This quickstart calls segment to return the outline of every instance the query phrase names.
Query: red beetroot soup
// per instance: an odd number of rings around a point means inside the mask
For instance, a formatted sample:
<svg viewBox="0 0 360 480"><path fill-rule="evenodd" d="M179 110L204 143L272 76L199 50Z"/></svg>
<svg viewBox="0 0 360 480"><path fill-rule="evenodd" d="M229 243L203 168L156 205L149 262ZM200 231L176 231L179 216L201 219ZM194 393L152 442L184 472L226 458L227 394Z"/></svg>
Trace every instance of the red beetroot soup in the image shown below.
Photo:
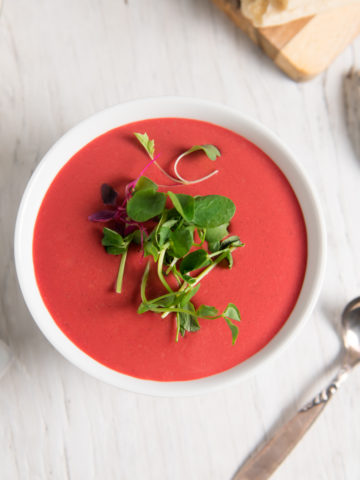
<svg viewBox="0 0 360 480"><path fill-rule="evenodd" d="M133 123L112 130L92 141L72 157L57 175L44 198L36 222L33 243L33 256L37 283L46 306L55 322L70 340L95 360L119 372L139 378L166 381L191 380L222 372L242 362L263 348L283 326L296 303L304 278L307 256L306 230L301 209L292 188L281 171L269 157L251 142L229 130L206 122L187 119L160 118ZM114 288L120 257L107 254L101 245L103 225L87 221L90 214L103 208L99 192L101 183L108 183L121 193L128 182L135 179L148 161L147 155L135 138L132 132L145 132L154 139L159 163L170 172L177 156L195 144L214 144L221 150L221 156L214 164L202 153L196 153L183 159L180 169L184 178L197 179L218 168L219 174L199 184L170 188L175 191L195 195L220 194L230 197L236 205L236 212L231 224L230 232L239 236L246 246L235 251L233 268L218 267L202 281L201 287L194 299L196 305L210 304L222 311L229 302L236 303L241 313L242 319L236 344L232 345L230 331L224 320L200 320L201 329L175 341L175 319L172 315L164 319L154 313L136 314L140 300L140 283L146 263L136 245L130 248L126 267L122 295L116 294ZM154 165L145 174L159 184L168 184L169 180Z"/></svg>

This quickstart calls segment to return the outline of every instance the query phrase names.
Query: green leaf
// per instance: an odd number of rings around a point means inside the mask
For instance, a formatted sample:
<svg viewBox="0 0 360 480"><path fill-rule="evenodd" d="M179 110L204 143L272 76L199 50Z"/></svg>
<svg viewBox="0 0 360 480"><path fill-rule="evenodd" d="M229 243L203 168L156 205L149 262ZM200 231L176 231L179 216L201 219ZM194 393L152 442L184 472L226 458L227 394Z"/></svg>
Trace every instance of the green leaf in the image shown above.
<svg viewBox="0 0 360 480"><path fill-rule="evenodd" d="M206 231L205 240L210 243L219 241L221 240L228 235L228 232L227 228L229 225L229 223L225 223L216 227L210 228L209 227Z"/></svg>
<svg viewBox="0 0 360 480"><path fill-rule="evenodd" d="M157 184L147 177L145 176L141 176L137 182L135 186L135 190L136 192L142 190L150 189L157 192L158 188Z"/></svg>
<svg viewBox="0 0 360 480"><path fill-rule="evenodd" d="M147 133L142 134L140 133L134 133L135 136L144 148L152 160L154 158L155 144L154 140L150 140L147 134Z"/></svg>
<svg viewBox="0 0 360 480"><path fill-rule="evenodd" d="M182 154L184 156L200 150L204 151L210 160L215 161L217 157L221 156L220 152L216 146L209 144L205 144L203 145L196 145L192 147L188 150Z"/></svg>
<svg viewBox="0 0 360 480"><path fill-rule="evenodd" d="M121 246L124 244L124 240L122 236L118 233L117 232L106 227L103 230L102 246Z"/></svg>
<svg viewBox="0 0 360 480"><path fill-rule="evenodd" d="M193 287L189 290L189 291L185 293L180 297L180 301L179 303L180 307L184 307L198 291L200 287L200 283Z"/></svg>
<svg viewBox="0 0 360 480"><path fill-rule="evenodd" d="M170 245L171 250L174 256L178 258L184 257L189 251L193 243L193 227L184 227L179 230L171 231L169 235Z"/></svg>
<svg viewBox="0 0 360 480"><path fill-rule="evenodd" d="M175 301L176 301L177 297L176 293L170 293L166 294L156 298L149 301L148 304L149 310L153 307L162 307L166 308L174 305Z"/></svg>
<svg viewBox="0 0 360 480"><path fill-rule="evenodd" d="M196 312L198 316L202 318L218 316L218 311L215 307L206 305L201 305Z"/></svg>
<svg viewBox="0 0 360 480"><path fill-rule="evenodd" d="M150 310L148 304L142 302L139 306L137 312L139 314L145 313L146 312Z"/></svg>
<svg viewBox="0 0 360 480"><path fill-rule="evenodd" d="M192 315L187 313L181 312L179 312L180 328L180 332L182 336L184 336L186 331L191 332L196 331L200 329L200 326L198 321L196 315ZM183 308L190 311L195 313L195 309L194 305L190 302L186 303Z"/></svg>
<svg viewBox="0 0 360 480"><path fill-rule="evenodd" d="M195 208L193 222L196 226L206 228L213 228L228 223L234 215L236 207L230 199L224 196L216 195L209 195L205 196L199 196L195 198Z"/></svg>
<svg viewBox="0 0 360 480"><path fill-rule="evenodd" d="M206 233L206 229L198 228L197 227L197 232L199 239L201 245L205 240Z"/></svg>
<svg viewBox="0 0 360 480"><path fill-rule="evenodd" d="M229 269L231 269L233 265L233 257L231 252L229 252L231 251L227 252L226 257L227 262L228 260L228 265Z"/></svg>
<svg viewBox="0 0 360 480"><path fill-rule="evenodd" d="M244 243L241 242L238 236L230 236L221 242L221 246L220 247L222 250L229 247L240 247L244 246Z"/></svg>
<svg viewBox="0 0 360 480"><path fill-rule="evenodd" d="M152 240L150 239L151 240L147 240L144 244L144 256L152 256L156 263L159 257L159 252L157 248L154 244Z"/></svg>
<svg viewBox="0 0 360 480"><path fill-rule="evenodd" d="M108 254L115 255L120 255L124 254L127 250L128 246L124 247L118 247L108 246L107 248L106 246L106 251Z"/></svg>
<svg viewBox="0 0 360 480"><path fill-rule="evenodd" d="M224 312L223 311L223 316L226 317L227 317L233 320L239 321L241 320L239 311L237 307L233 303L229 303Z"/></svg>
<svg viewBox="0 0 360 480"><path fill-rule="evenodd" d="M216 242L208 242L208 247L210 252L213 253L218 251L219 249L220 251L220 242L218 241L214 241Z"/></svg>
<svg viewBox="0 0 360 480"><path fill-rule="evenodd" d="M132 234L133 236L132 241L138 245L142 244L141 243L141 231L139 230L135 230Z"/></svg>
<svg viewBox="0 0 360 480"><path fill-rule="evenodd" d="M175 208L170 208L166 210L166 216L167 220L173 219L177 219L177 221L180 221L182 218L178 212Z"/></svg>
<svg viewBox="0 0 360 480"><path fill-rule="evenodd" d="M154 236L155 238L154 229L150 234L145 240L143 249L144 251L144 257L149 256L153 256L155 262L157 262L159 255L159 251L157 247L154 242Z"/></svg>
<svg viewBox="0 0 360 480"><path fill-rule="evenodd" d="M190 253L184 257L180 264L180 271L183 275L194 270L204 267L210 264L211 262L208 257L208 255L206 251L202 249L198 249Z"/></svg>
<svg viewBox="0 0 360 480"><path fill-rule="evenodd" d="M176 194L168 190L168 194L175 208L186 221L191 222L194 216L194 204L195 202L193 197L189 195L183 194Z"/></svg>
<svg viewBox="0 0 360 480"><path fill-rule="evenodd" d="M191 277L192 276L186 274L182 274L182 277L187 283L192 284L196 282L195 278Z"/></svg>
<svg viewBox="0 0 360 480"><path fill-rule="evenodd" d="M102 245L106 248L107 253L114 255L118 255L122 254L126 252L131 241L133 237L132 234L124 239L120 234L115 231L105 227L103 231Z"/></svg>
<svg viewBox="0 0 360 480"><path fill-rule="evenodd" d="M165 206L166 198L166 194L157 192L151 189L147 189L145 190L141 190L135 193L133 197L128 201L127 206L127 213L130 218L138 222L144 222L161 214Z"/></svg>
<svg viewBox="0 0 360 480"><path fill-rule="evenodd" d="M238 327L232 323L230 319L226 318L225 319L231 331L232 335L232 344L234 345L237 339L238 335Z"/></svg>
<svg viewBox="0 0 360 480"><path fill-rule="evenodd" d="M163 246L169 239L169 238L171 231L171 227L173 227L179 221L176 219L170 219L172 220L168 220L161 225L157 232L159 246Z"/></svg>

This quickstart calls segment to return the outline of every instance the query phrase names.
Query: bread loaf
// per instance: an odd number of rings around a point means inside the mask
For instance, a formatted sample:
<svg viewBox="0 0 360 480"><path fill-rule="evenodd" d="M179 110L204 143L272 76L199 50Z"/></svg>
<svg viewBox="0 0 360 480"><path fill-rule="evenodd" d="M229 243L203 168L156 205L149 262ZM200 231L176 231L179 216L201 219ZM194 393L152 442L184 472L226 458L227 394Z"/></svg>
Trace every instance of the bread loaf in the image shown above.
<svg viewBox="0 0 360 480"><path fill-rule="evenodd" d="M332 8L343 6L353 3L360 3L360 0L241 0L241 7L243 15L252 21L255 26L261 27L277 25L289 22L299 18L317 14Z"/></svg>

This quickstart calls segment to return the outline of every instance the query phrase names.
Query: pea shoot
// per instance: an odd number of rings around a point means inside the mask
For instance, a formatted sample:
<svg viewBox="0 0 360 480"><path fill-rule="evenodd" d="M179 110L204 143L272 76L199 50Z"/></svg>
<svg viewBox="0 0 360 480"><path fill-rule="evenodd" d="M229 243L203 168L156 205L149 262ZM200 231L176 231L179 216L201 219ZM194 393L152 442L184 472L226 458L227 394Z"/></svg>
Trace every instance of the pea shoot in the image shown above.
<svg viewBox="0 0 360 480"><path fill-rule="evenodd" d="M195 306L193 299L200 288L201 282L220 262L226 262L230 270L234 264L233 252L244 245L236 235L229 236L228 227L235 213L235 205L228 197L217 195L193 196L171 191L159 192L159 186L143 174L126 186L124 199L120 202L118 193L108 184L101 185L101 197L107 209L89 216L90 221L103 222L113 222L114 228L104 227L103 232L102 244L110 255L122 255L116 283L116 293L122 293L128 248L134 243L140 246L144 256L149 258L144 271L140 287L141 302L138 308L138 313L152 312L160 314L163 319L172 313L176 319L176 342L188 332L194 332L200 329L199 318L211 320L222 317L229 327L232 335L232 344L236 342L238 335L239 310L235 304L229 303L221 313L214 306L206 305ZM214 145L195 145L177 158L174 166L175 178L166 173L156 161L154 140L150 140L147 134L134 134L148 154L151 160L142 173L151 165L155 163L173 182L187 184L202 181L217 173L217 169L206 177L190 182L181 177L178 171L179 162L185 156L200 150L204 152L210 160L215 160L221 154ZM164 288L164 294L151 299L146 295L149 273L151 266L156 269L158 277ZM176 279L177 288L171 287L174 283L168 281L170 275Z"/></svg>

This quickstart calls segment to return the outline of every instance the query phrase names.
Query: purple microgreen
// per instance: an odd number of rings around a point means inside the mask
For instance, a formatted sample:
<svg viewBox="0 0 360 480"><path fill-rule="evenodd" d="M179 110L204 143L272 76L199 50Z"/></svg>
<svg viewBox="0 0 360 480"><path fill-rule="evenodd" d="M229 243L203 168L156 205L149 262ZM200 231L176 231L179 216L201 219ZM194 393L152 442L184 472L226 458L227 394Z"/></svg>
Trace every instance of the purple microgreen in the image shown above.
<svg viewBox="0 0 360 480"><path fill-rule="evenodd" d="M150 162L147 163L147 164L142 170L135 181L135 185L138 181L143 175L148 168L154 163L156 163L156 159L159 158L160 154L158 154L152 158Z"/></svg>
<svg viewBox="0 0 360 480"><path fill-rule="evenodd" d="M101 196L104 204L107 205L115 206L118 196L118 194L110 185L106 184L102 184L101 189Z"/></svg>
<svg viewBox="0 0 360 480"><path fill-rule="evenodd" d="M89 220L93 222L107 222L113 219L116 213L116 211L106 210L102 211L100 211L93 214L88 217L88 221Z"/></svg>

